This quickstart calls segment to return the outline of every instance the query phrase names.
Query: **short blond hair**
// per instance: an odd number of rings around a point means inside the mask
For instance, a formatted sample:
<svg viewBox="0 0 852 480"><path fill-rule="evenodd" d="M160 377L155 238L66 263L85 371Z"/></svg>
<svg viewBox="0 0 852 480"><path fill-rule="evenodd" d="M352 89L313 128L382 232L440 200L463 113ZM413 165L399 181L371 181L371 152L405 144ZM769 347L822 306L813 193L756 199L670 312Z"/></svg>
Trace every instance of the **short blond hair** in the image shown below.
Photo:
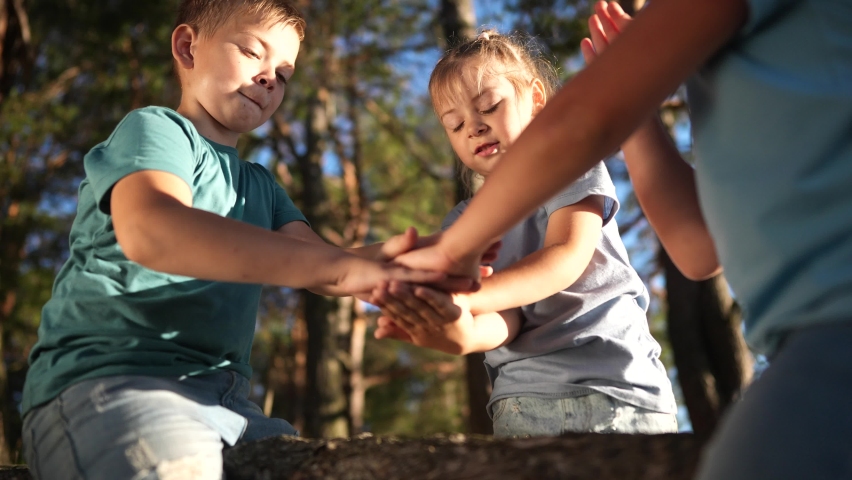
<svg viewBox="0 0 852 480"><path fill-rule="evenodd" d="M287 0L183 0L179 7L175 27L185 23L194 29L199 36L209 37L225 24L228 19L236 15L256 15L275 23L293 26L297 33L300 41L304 39L306 24L305 20L301 13Z"/></svg>

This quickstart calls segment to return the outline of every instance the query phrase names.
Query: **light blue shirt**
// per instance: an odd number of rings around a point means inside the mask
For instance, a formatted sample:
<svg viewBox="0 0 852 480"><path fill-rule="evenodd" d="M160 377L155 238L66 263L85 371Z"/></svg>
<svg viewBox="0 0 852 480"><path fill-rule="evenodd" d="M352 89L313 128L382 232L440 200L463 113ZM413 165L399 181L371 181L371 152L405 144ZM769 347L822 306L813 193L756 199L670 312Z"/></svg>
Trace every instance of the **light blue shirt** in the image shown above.
<svg viewBox="0 0 852 480"><path fill-rule="evenodd" d="M518 336L508 345L486 352L486 366L493 387L488 409L498 400L518 395L542 398L570 398L598 392L645 409L666 413L675 413L676 405L670 382L660 358L661 347L650 334L646 316L648 293L642 281L630 264L614 218L619 206L614 186L602 162L554 197L504 235L497 260L492 264L496 273L543 248L549 217L556 211L591 196L601 196L604 206L604 224L591 260L583 273L572 285L544 299L522 307L524 322ZM442 227L447 228L461 215L469 202L464 200L448 214Z"/></svg>
<svg viewBox="0 0 852 480"><path fill-rule="evenodd" d="M702 208L727 276L739 302L744 306L747 340L755 350L772 355L786 333L801 327L840 321L852 321L852 0L750 0L750 20L737 37L689 82L688 91L695 144L697 185Z"/></svg>

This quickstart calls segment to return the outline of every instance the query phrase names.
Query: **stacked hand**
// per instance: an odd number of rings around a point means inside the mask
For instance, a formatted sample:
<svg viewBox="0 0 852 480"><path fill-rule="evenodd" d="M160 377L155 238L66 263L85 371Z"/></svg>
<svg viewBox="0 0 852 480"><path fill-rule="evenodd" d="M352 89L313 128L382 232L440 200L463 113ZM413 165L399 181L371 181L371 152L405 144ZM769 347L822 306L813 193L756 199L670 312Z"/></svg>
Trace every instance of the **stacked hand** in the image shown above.
<svg viewBox="0 0 852 480"><path fill-rule="evenodd" d="M591 15L588 22L589 24L590 38L584 38L581 42L581 51L586 62L588 64L604 51L607 46L614 41L627 26L631 20L631 16L627 15L619 4L615 2L600 1L595 4L595 13Z"/></svg>
<svg viewBox="0 0 852 480"><path fill-rule="evenodd" d="M381 307L382 313L375 334L376 338L392 338L450 353L462 353L464 340L472 327L473 318L467 305L465 294L460 292L475 291L479 281L470 286L464 282L473 283L469 276L449 276L440 281L428 282L428 286L396 281L380 282L366 301ZM391 239L383 245L379 260L392 260L396 265L404 256L422 263L407 264L408 267L426 270L440 270L444 263L429 263L441 239L441 233L419 238L414 229L410 227L406 232ZM476 261L476 279L492 274L492 268L481 264L496 260L501 243L496 241ZM416 256L412 254L425 251L425 255Z"/></svg>
<svg viewBox="0 0 852 480"><path fill-rule="evenodd" d="M382 315L378 320L378 327L375 333L376 339L391 338L453 354L465 353L467 341L471 336L474 326L474 321L467 304L465 294L449 294L421 285L412 285L400 282L381 283L373 292L370 302L382 308Z"/></svg>

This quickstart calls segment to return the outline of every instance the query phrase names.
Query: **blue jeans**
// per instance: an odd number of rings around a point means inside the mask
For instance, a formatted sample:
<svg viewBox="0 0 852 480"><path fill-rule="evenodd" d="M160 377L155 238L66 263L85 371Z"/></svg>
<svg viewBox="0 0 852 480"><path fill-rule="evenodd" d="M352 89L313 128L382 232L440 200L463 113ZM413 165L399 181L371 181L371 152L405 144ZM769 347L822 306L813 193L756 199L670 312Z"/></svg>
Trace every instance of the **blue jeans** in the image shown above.
<svg viewBox="0 0 852 480"><path fill-rule="evenodd" d="M740 401L731 407L704 453L697 478L701 480L836 480L852 478L852 412L849 408L852 397L852 322L811 327L790 334L765 371L743 394Z"/></svg>
<svg viewBox="0 0 852 480"><path fill-rule="evenodd" d="M569 432L610 433L640 433L645 434L674 433L678 430L676 416L672 414L661 413L634 406L601 393L596 393L579 397L563 398L509 397L497 401L492 405L494 437L507 437L554 436Z"/></svg>
<svg viewBox="0 0 852 480"><path fill-rule="evenodd" d="M53 400L28 412L24 419L23 434L24 454L33 477L42 480L131 480L222 480L222 450L224 446L276 435L299 435L287 421L267 418L258 406L248 399L249 381L235 372L221 371L210 375L182 378L135 376L115 376L86 380L69 387Z"/></svg>

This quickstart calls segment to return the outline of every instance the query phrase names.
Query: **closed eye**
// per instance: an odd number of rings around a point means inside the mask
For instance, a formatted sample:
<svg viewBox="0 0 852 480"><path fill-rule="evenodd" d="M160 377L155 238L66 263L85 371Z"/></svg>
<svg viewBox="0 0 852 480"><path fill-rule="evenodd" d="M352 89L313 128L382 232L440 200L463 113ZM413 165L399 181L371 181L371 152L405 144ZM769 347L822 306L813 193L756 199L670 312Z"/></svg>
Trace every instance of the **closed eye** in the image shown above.
<svg viewBox="0 0 852 480"><path fill-rule="evenodd" d="M488 109L480 112L480 113L485 115L490 114L495 112L502 101L501 101L499 102L498 102Z"/></svg>
<svg viewBox="0 0 852 480"><path fill-rule="evenodd" d="M452 129L452 132L457 132L461 130L464 124L464 122L461 122L459 125Z"/></svg>
<svg viewBox="0 0 852 480"><path fill-rule="evenodd" d="M278 73L277 72L276 77L278 80L280 82L285 85L287 85L287 78L282 74Z"/></svg>
<svg viewBox="0 0 852 480"><path fill-rule="evenodd" d="M240 49L242 50L242 52L247 56L251 58L260 59L260 57L257 53L250 49L244 47Z"/></svg>

